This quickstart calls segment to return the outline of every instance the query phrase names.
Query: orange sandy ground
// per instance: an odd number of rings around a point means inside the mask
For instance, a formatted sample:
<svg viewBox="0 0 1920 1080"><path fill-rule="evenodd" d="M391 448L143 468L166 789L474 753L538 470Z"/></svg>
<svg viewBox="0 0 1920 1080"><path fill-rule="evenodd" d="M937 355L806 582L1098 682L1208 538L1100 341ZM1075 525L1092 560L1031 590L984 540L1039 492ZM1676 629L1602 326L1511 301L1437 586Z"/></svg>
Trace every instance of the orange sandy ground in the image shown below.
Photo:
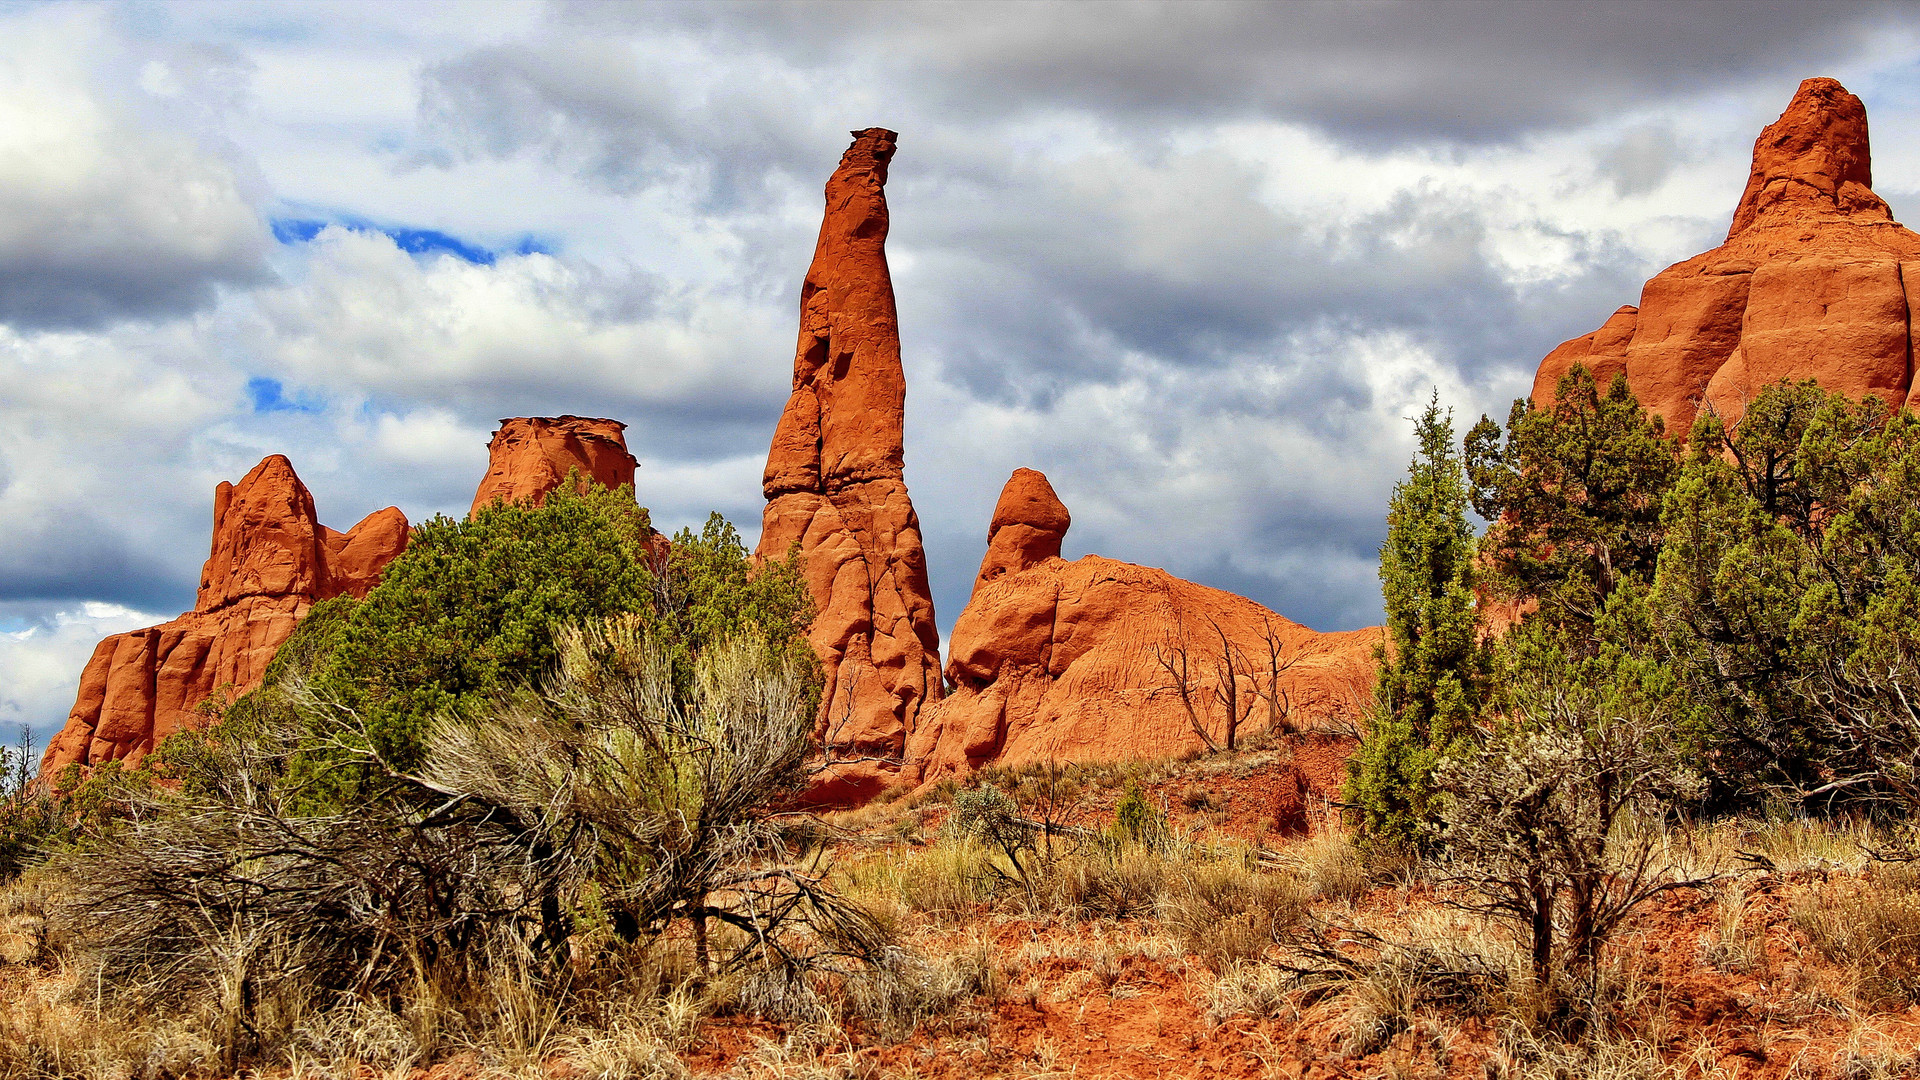
<svg viewBox="0 0 1920 1080"><path fill-rule="evenodd" d="M1367 1078L1467 1077L1486 1080L1532 1071L1503 1051L1492 1018L1464 1018L1429 1009L1376 1053L1352 1058L1341 1052L1350 1025L1341 1001L1296 1005L1273 1018L1230 1017L1215 1025L1207 1018L1206 991L1217 975L1195 956L1160 962L1135 955L1110 966L1056 955L1023 967L1017 956L1030 942L1071 947L1073 938L1154 933L1151 923L1067 924L982 913L978 924L920 937L922 948L958 947L985 928L1012 975L1000 1000L960 1010L894 1045L852 1040L811 1059L829 1075L856 1077L1210 1077L1348 1080ZM1613 944L1622 979L1635 986L1626 1036L1654 1047L1675 1075L1763 1080L1920 1074L1920 1008L1856 1002L1851 972L1822 958L1792 923L1791 899L1825 879L1820 872L1745 877L1746 910L1736 934L1758 944L1750 965L1715 957L1715 947L1726 934L1715 898L1689 890L1655 900ZM1266 754L1267 761L1198 772L1183 768L1146 786L1155 800L1170 808L1175 824L1280 845L1270 820L1284 768ZM686 1062L697 1075L783 1076L765 1051L785 1034L777 1025L720 1019L708 1021ZM1323 798L1338 789L1348 743L1310 737L1294 754L1319 801L1313 814L1315 830L1339 826ZM1379 915L1438 905L1424 890L1387 887L1362 899L1356 908ZM1088 824L1110 819L1117 791L1084 797L1069 817Z"/></svg>

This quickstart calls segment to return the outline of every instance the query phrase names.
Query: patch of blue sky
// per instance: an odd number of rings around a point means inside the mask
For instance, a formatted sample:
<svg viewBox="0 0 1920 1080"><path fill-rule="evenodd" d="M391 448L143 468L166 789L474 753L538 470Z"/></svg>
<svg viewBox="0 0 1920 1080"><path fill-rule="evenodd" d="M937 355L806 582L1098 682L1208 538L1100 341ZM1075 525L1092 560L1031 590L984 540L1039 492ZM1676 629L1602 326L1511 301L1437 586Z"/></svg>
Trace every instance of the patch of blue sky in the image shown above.
<svg viewBox="0 0 1920 1080"><path fill-rule="evenodd" d="M309 394L297 393L290 398L286 395L283 382L263 376L257 376L249 379L247 389L255 414L282 412L313 414L324 411L325 405L322 400Z"/></svg>
<svg viewBox="0 0 1920 1080"><path fill-rule="evenodd" d="M273 218L269 224L277 242L289 246L312 241L326 226L335 225L358 231L378 232L389 237L402 250L415 255L449 254L475 265L493 265L500 255L555 254L556 246L547 241L528 234L501 248L492 249L440 230L380 224L356 217L318 218L284 218Z"/></svg>

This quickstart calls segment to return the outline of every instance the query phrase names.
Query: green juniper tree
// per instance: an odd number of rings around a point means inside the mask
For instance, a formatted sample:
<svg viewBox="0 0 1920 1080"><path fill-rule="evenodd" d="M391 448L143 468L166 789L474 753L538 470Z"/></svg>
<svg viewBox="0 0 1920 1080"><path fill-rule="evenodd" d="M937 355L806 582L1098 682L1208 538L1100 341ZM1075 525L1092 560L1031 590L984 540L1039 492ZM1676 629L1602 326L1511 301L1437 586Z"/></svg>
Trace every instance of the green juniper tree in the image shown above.
<svg viewBox="0 0 1920 1080"><path fill-rule="evenodd" d="M1602 391L1584 366L1576 366L1557 384L1555 404L1543 408L1524 398L1514 402L1504 435L1499 424L1484 416L1467 435L1465 458L1474 510L1490 524L1482 545L1485 589L1503 598L1534 605L1538 616L1568 637L1567 646L1590 655L1607 635L1597 629L1615 593L1645 587L1652 579L1663 539L1662 503L1679 470L1678 454L1658 418L1649 418L1620 374Z"/></svg>
<svg viewBox="0 0 1920 1080"><path fill-rule="evenodd" d="M564 483L538 507L496 504L462 522L440 517L416 527L407 547L363 600L341 597L316 605L275 657L262 686L227 709L220 728L237 737L308 697L354 716L364 737L320 736L288 766L319 805L349 804L379 795L390 771L411 772L425 765L426 734L441 716L489 710L501 694L540 683L559 655L556 633L562 628L629 614L651 629L667 654L678 692L691 693L697 656L713 643L752 633L777 663L815 664L803 637L813 609L796 564L771 561L755 570L733 526L715 514L698 534L683 529L670 545L661 545L629 488L583 490Z"/></svg>
<svg viewBox="0 0 1920 1080"><path fill-rule="evenodd" d="M1387 539L1381 550L1380 574L1386 610L1388 640L1382 648L1376 698L1365 738L1349 764L1348 798L1368 843L1391 846L1415 843L1431 810L1434 765L1462 746L1488 695L1489 657L1480 635L1474 585L1475 535L1466 515L1468 496L1450 413L1441 411L1436 394L1415 426L1419 445L1406 480L1396 486L1389 508Z"/></svg>
<svg viewBox="0 0 1920 1080"><path fill-rule="evenodd" d="M1807 382L1766 386L1729 431L1711 417L1695 428L1695 447L1666 503L1667 538L1651 598L1666 650L1691 706L1680 725L1724 801L1745 801L1762 792L1816 800L1891 799L1904 806L1920 806L1920 633L1920 511L1920 417L1869 398L1857 403Z"/></svg>

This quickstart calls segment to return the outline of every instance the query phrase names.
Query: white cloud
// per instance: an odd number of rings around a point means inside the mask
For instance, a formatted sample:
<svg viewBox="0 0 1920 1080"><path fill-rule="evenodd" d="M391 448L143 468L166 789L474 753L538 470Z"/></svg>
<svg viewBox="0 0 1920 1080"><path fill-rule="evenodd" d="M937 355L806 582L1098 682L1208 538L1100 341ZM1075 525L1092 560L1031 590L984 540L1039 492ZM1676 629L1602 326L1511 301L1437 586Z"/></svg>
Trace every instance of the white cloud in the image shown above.
<svg viewBox="0 0 1920 1080"><path fill-rule="evenodd" d="M90 602L67 608L20 612L15 605L0 603L0 736L7 744L16 744L15 725L26 725L32 730L36 747L42 750L72 706L79 673L102 637L150 625L165 617L113 604Z"/></svg>
<svg viewBox="0 0 1920 1080"><path fill-rule="evenodd" d="M723 402L742 393L785 396L780 375L743 369L743 349L786 335L760 306L690 288L669 296L652 274L612 272L543 254L503 255L492 265L474 264L449 255L417 258L400 250L385 234L330 227L315 237L304 276L296 284L255 294L260 318L254 345L277 369L306 384L337 392L386 394L410 399L471 405L516 396L555 411L586 411L594 401L724 407Z"/></svg>
<svg viewBox="0 0 1920 1080"><path fill-rule="evenodd" d="M267 232L234 166L186 131L158 129L142 122L132 95L176 97L185 92L174 71L156 59L141 68L145 75L113 86L116 45L103 30L103 11L56 9L0 18L0 142L0 320L21 327L89 327L125 318L179 314L210 304L218 285L254 285L266 279ZM134 81L150 83L163 94L144 94Z"/></svg>

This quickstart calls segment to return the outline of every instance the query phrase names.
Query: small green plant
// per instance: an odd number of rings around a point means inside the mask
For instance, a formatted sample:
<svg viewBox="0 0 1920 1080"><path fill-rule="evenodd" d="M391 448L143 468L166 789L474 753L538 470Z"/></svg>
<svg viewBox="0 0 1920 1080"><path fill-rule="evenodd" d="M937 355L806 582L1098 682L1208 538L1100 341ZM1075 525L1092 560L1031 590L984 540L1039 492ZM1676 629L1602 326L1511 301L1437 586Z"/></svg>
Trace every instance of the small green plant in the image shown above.
<svg viewBox="0 0 1920 1080"><path fill-rule="evenodd" d="M1116 808L1112 837L1118 843L1154 847L1164 845L1170 833L1166 813L1153 805L1139 779L1131 777Z"/></svg>

